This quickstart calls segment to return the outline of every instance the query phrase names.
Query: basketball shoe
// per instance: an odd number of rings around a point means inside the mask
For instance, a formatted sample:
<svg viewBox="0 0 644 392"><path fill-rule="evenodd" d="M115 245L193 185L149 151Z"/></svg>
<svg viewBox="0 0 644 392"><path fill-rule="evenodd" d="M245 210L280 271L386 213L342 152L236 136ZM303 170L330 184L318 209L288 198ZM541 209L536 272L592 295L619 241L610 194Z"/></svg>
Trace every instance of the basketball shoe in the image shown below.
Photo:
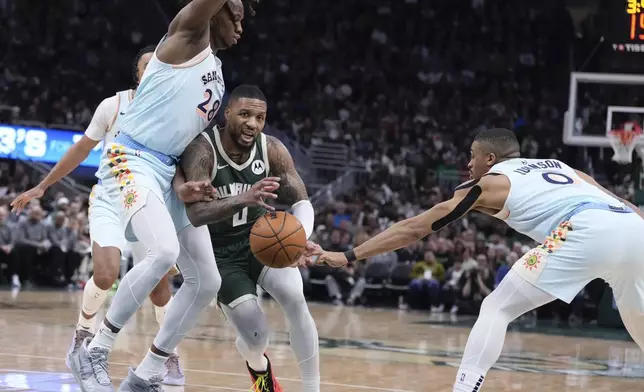
<svg viewBox="0 0 644 392"><path fill-rule="evenodd" d="M66 358L66 363L67 367L71 369L73 356L75 355L85 339L86 338L93 338L94 335L88 330L80 329L76 329L72 342L68 350Z"/></svg>
<svg viewBox="0 0 644 392"><path fill-rule="evenodd" d="M253 392L283 392L281 386L273 374L270 361L268 357L264 355L268 361L267 370L263 372L257 372L248 366L247 362L247 368L251 377L253 384L250 391Z"/></svg>

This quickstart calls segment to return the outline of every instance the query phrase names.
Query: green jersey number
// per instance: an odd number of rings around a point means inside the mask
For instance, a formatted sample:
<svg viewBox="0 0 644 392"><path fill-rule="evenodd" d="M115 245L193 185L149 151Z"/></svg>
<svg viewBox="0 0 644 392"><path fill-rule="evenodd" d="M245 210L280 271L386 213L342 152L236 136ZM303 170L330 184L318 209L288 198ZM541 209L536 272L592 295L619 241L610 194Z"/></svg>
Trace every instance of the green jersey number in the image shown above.
<svg viewBox="0 0 644 392"><path fill-rule="evenodd" d="M235 227L246 224L247 223L248 211L248 207L245 207L239 212L233 216L232 222L232 226Z"/></svg>

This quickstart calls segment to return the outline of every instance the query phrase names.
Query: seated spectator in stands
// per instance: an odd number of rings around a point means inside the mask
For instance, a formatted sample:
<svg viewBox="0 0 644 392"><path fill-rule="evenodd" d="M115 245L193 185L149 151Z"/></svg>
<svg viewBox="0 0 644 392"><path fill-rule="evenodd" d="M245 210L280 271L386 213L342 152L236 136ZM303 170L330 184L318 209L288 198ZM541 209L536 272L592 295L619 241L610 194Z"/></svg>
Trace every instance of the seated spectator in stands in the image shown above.
<svg viewBox="0 0 644 392"><path fill-rule="evenodd" d="M47 237L47 226L42 222L44 215L43 210L36 204L32 204L29 210L27 219L20 220L17 226L16 233L16 261L19 271L14 283L17 288L21 286L20 278L26 283L33 283L37 276L37 272L40 272L42 268L42 255L50 248L50 243Z"/></svg>
<svg viewBox="0 0 644 392"><path fill-rule="evenodd" d="M339 305L343 303L344 293L348 293L354 288L356 281L354 277L355 270L353 266L346 266L338 269L330 269L328 274L325 278L328 293L334 304ZM350 242L350 237L343 236L343 233L338 229L333 229L329 238L328 247L334 251L342 252L348 250L351 246ZM327 269L327 266L316 266L311 269L320 268Z"/></svg>
<svg viewBox="0 0 644 392"><path fill-rule="evenodd" d="M450 313L454 314L458 312L457 298L458 298L461 288L460 284L461 278L464 272L461 261L460 260L456 260L451 268L447 272L445 281L441 291L441 303L436 311L442 312L446 306L451 306Z"/></svg>
<svg viewBox="0 0 644 392"><path fill-rule="evenodd" d="M15 242L14 227L9 223L8 216L8 210L6 206L1 206L0 209L0 281L2 281L5 276L5 272L11 274L12 284L16 282L19 284L19 279L16 271L13 271L16 267L14 249Z"/></svg>
<svg viewBox="0 0 644 392"><path fill-rule="evenodd" d="M341 274L337 275L329 275L327 278L327 287L336 286L343 281L346 282L344 288L351 286L347 299L347 305L353 305L362 298L365 288L367 282L370 277L366 275L371 265L376 264L380 264L383 271L391 272L391 271L398 261L398 255L394 252L384 254L375 256L367 259L363 265L359 263L356 266L340 269ZM339 304L342 297L338 297L339 290L335 289L333 291L335 295L334 303ZM390 275L377 277L382 280L387 279Z"/></svg>
<svg viewBox="0 0 644 392"><path fill-rule="evenodd" d="M70 252L74 245L76 238L76 234L66 223L66 216L63 211L59 211L52 215L52 224L47 225L47 231L48 239L51 243L51 247L48 254L49 258L45 268L46 274L57 284L69 284L73 269L70 274L67 270L68 268L68 259L74 252Z"/></svg>
<svg viewBox="0 0 644 392"><path fill-rule="evenodd" d="M438 263L432 251L425 252L423 261L416 262L413 267L411 275L412 280L409 286L408 297L408 303L416 307L423 307L426 305L435 311L439 309L440 301L440 292L441 284L445 278L445 270L442 264Z"/></svg>
<svg viewBox="0 0 644 392"><path fill-rule="evenodd" d="M498 268L496 272L494 287L495 288L498 286L517 260L519 255L513 251L506 256L505 262L501 264Z"/></svg>
<svg viewBox="0 0 644 392"><path fill-rule="evenodd" d="M459 283L461 287L460 298L458 302L459 311L465 314L476 315L479 313L480 307L484 298L492 292L494 283L494 275L488 262L481 262L478 267L470 269L465 271Z"/></svg>

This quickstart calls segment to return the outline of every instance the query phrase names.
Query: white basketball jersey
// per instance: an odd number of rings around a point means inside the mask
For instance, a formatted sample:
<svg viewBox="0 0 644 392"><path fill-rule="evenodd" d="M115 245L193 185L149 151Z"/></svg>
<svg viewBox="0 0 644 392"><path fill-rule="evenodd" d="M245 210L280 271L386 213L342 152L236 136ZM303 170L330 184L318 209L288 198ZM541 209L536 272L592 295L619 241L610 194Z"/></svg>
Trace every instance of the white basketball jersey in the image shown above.
<svg viewBox="0 0 644 392"><path fill-rule="evenodd" d="M122 123L119 127L121 132L149 148L167 155L180 156L191 141L200 134L213 119L219 109L225 89L221 67L221 61L214 56L209 46L193 59L181 65L172 65L161 62L155 52L143 76L137 91L136 99L132 102Z"/></svg>
<svg viewBox="0 0 644 392"><path fill-rule="evenodd" d="M118 104L114 119L114 121L108 129L103 142L105 146L112 142L115 137L119 134L119 130L123 123L126 114L134 97L135 91L131 89L130 90L120 91L116 93Z"/></svg>
<svg viewBox="0 0 644 392"><path fill-rule="evenodd" d="M596 202L618 207L624 207L623 203L612 197L593 185L588 183L578 176L572 168L560 161L552 159L530 159L516 158L494 165L489 172L506 175L511 184L509 194L502 211L494 216L503 220L511 227L517 231L539 242L543 242L553 229L558 225L580 204L586 202Z"/></svg>

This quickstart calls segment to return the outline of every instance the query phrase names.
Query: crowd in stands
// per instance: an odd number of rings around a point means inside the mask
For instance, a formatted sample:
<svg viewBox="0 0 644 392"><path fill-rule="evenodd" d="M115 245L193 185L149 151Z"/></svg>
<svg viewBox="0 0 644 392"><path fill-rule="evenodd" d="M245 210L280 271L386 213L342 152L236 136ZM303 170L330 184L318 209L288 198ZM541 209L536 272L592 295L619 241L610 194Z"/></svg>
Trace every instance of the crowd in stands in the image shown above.
<svg viewBox="0 0 644 392"><path fill-rule="evenodd" d="M78 283L75 276L84 258L89 255L90 245L87 217L87 195L80 195L70 199L60 192L49 192L41 199L32 201L26 210L19 214L12 212L9 204L17 194L34 185L40 178L30 176L23 165L15 161L1 161L0 166L0 284L9 283L17 289L23 286L74 287Z"/></svg>
<svg viewBox="0 0 644 392"><path fill-rule="evenodd" d="M258 84L269 99L269 122L305 147L325 141L341 141L350 148L351 158L366 167L357 189L317 209L315 238L328 250L344 250L357 245L394 223L448 198L454 186L466 179L470 144L475 133L490 126L514 129L520 137L524 157L558 157L592 173L600 169L560 143L563 118L568 99L569 55L575 45L588 43L575 37L573 22L561 1L456 0L448 2L409 0L360 0L341 2L271 0L256 7L259 15L245 19L245 33L238 47L221 54L227 86ZM5 1L0 17L0 34L10 31L11 41L0 63L0 121L70 124L80 130L88 124L95 106L104 98L131 85L130 64L132 56L144 45L156 43L164 32L164 18L173 11L169 1L159 0L160 8L138 15L127 0L96 2L69 0L52 3L35 0ZM302 270L307 283L322 280L326 296L336 303L356 304L366 301L375 275L409 289L401 297L400 306L458 313L476 314L484 297L500 282L514 262L535 244L491 218L473 213L440 232L406 249L337 270L315 267ZM50 212L47 219L35 203L21 218L8 214L5 223L40 237L25 240L11 237L13 248L1 256L9 277L16 275L23 281L55 276L54 281L70 283L70 270L87 251L86 218L79 208L80 201L55 196L42 204ZM26 255L25 267L11 261L19 251ZM67 234L65 245L59 245L60 221ZM622 185L615 189L623 196L630 196L633 190ZM31 229L46 220L48 229ZM16 175L12 181L26 187ZM10 198L13 191L6 192L3 201Z"/></svg>

